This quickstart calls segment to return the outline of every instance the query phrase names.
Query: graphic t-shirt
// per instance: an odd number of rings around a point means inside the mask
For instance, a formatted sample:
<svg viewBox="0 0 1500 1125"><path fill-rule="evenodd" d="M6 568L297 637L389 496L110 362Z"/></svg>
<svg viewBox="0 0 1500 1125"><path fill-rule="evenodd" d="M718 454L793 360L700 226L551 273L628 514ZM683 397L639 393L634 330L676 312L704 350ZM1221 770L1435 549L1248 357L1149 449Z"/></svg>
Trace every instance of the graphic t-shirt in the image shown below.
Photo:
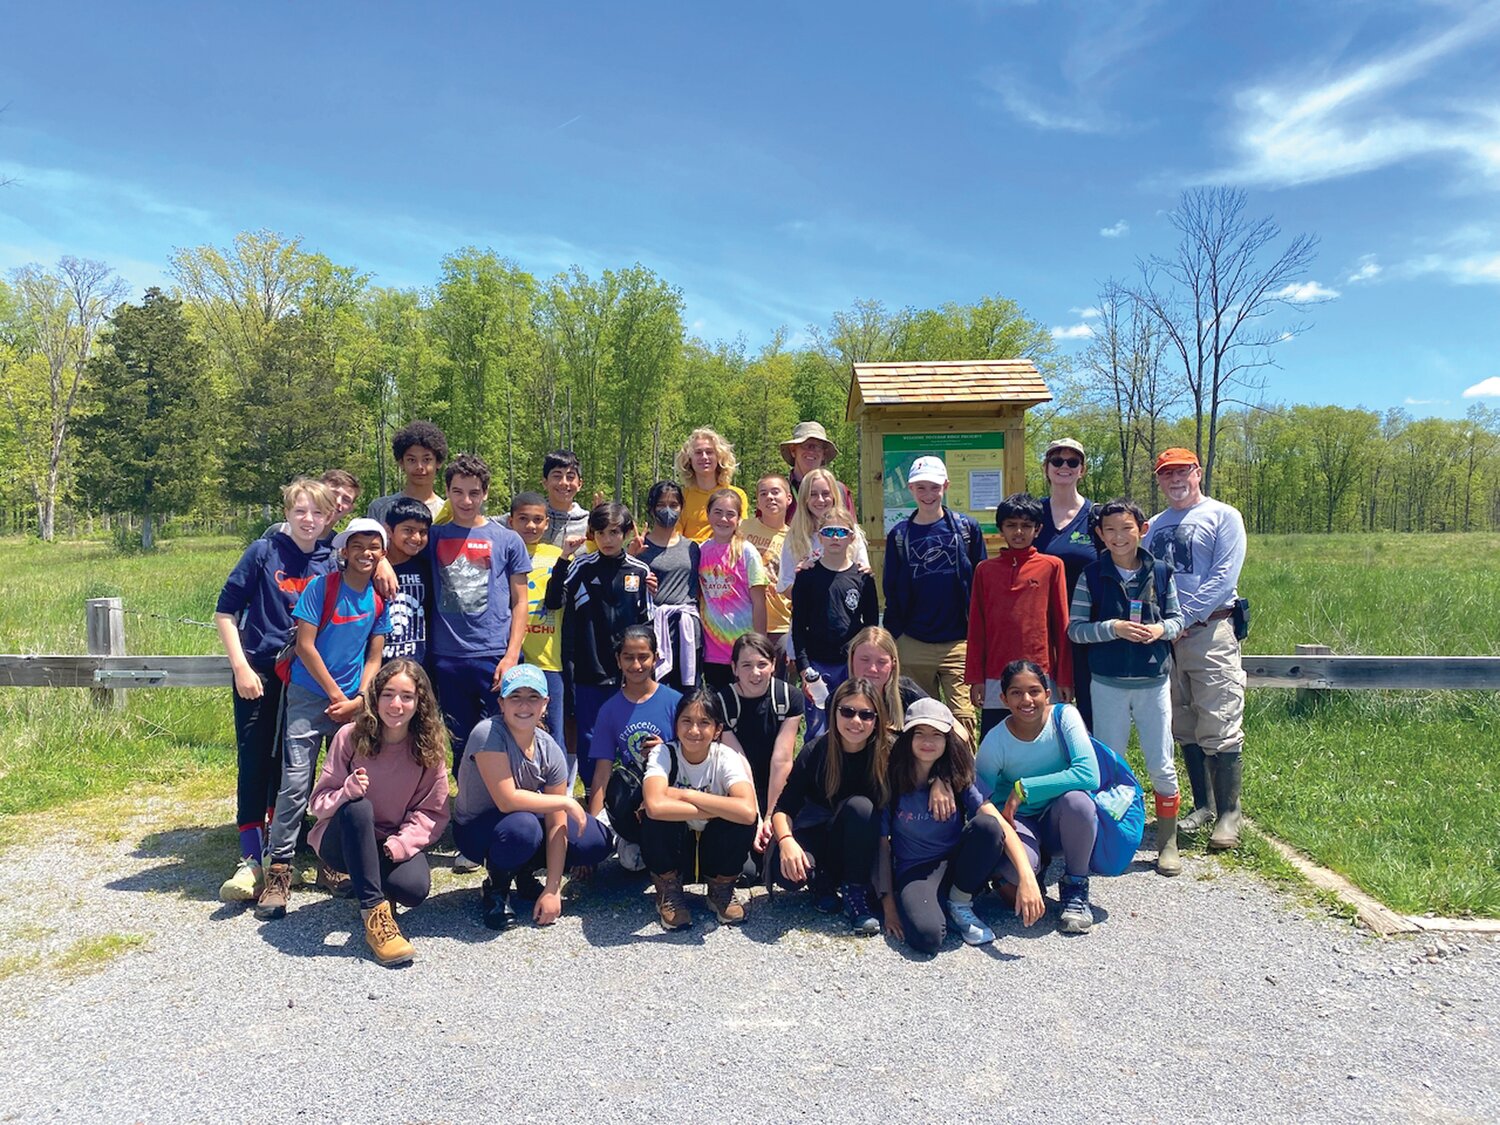
<svg viewBox="0 0 1500 1125"><path fill-rule="evenodd" d="M705 642L705 660L710 663L730 664L733 642L753 628L753 613L750 592L752 587L767 585L767 579L758 549L743 543L737 555L731 552L732 545L709 541L700 546L700 578L703 606L702 614Z"/></svg>
<svg viewBox="0 0 1500 1125"><path fill-rule="evenodd" d="M399 657L408 657L420 663L425 659L427 648L427 622L432 593L431 558L424 552L393 567L399 583L398 592L388 605L391 628L386 640L383 659L387 661Z"/></svg>
<svg viewBox="0 0 1500 1125"><path fill-rule="evenodd" d="M363 590L355 590L346 582L341 581L329 619L318 632L315 647L330 675L346 697L351 697L358 691L371 634L387 635L391 628L389 613L383 608L377 616L375 592L368 582ZM322 616L325 586L330 576L320 576L309 583L298 600L292 616L299 622L308 622L317 628ZM290 681L320 695L326 694L299 658L292 661Z"/></svg>
<svg viewBox="0 0 1500 1125"><path fill-rule="evenodd" d="M601 707L593 731L590 747L590 758L610 758L618 762L625 762L628 756L643 764L646 759L641 743L653 737L670 742L674 737L674 716L682 694L666 685L658 685L651 697L639 702L631 702L622 691L610 697Z"/></svg>
<svg viewBox="0 0 1500 1125"><path fill-rule="evenodd" d="M904 631L914 639L930 643L943 643L965 638L968 630L968 603L960 576L959 553L965 547L951 520L938 520L930 525L908 521L906 559L911 575L912 595Z"/></svg>
<svg viewBox="0 0 1500 1125"><path fill-rule="evenodd" d="M302 551L288 534L280 533L255 541L247 548L224 583L214 611L235 616L245 656L253 668L269 674L294 627L292 612L300 596L316 576L333 570L333 560L327 543L317 543L311 553Z"/></svg>
<svg viewBox="0 0 1500 1125"><path fill-rule="evenodd" d="M738 782L750 783L751 779L744 758L738 753L722 743L712 741L707 757L699 764L690 763L676 743L664 743L653 749L644 777L658 776L670 779L670 755L675 752L677 761L676 788L726 797L731 787ZM698 818L685 822L695 831L701 831L707 826L708 818Z"/></svg>
<svg viewBox="0 0 1500 1125"><path fill-rule="evenodd" d="M1067 592L1070 599L1080 575L1085 567L1099 557L1090 529L1093 507L1092 501L1086 498L1074 519L1060 529L1054 526L1051 509L1051 501L1049 496L1043 500L1043 521L1034 545L1039 552L1060 558L1064 564Z"/></svg>
<svg viewBox="0 0 1500 1125"><path fill-rule="evenodd" d="M759 550L769 576L773 561L779 567L787 531L785 526L777 530L770 529L756 516L741 522L740 529L741 537ZM791 600L780 590L778 582L771 582L767 587L766 597L767 613L767 632L774 635L786 632L790 628L791 616Z"/></svg>
<svg viewBox="0 0 1500 1125"><path fill-rule="evenodd" d="M929 811L930 793L926 786L901 795L893 808L888 805L882 810L881 833L891 839L893 871L897 874L920 864L950 858L958 845L962 829L967 820L977 814L986 797L977 786L971 784L957 795L959 806L947 820L936 820Z"/></svg>
<svg viewBox="0 0 1500 1125"><path fill-rule="evenodd" d="M1204 496L1198 503L1185 510L1168 508L1151 519L1145 547L1154 558L1167 561L1174 573L1185 627L1205 621L1213 612L1230 607L1237 596L1237 584L1246 554L1246 535L1242 515L1234 507Z"/></svg>
<svg viewBox="0 0 1500 1125"><path fill-rule="evenodd" d="M561 549L545 542L539 542L536 546L528 548L531 564L528 581L528 623L523 645L525 661L545 670L558 672L562 671L561 632L562 610L547 611L544 601L549 580L562 553Z"/></svg>
<svg viewBox="0 0 1500 1125"><path fill-rule="evenodd" d="M428 550L433 558L436 591L431 646L435 655L453 657L499 657L505 654L511 626L510 581L513 576L530 574L531 561L520 535L489 520L476 528L464 528L454 524L435 524L431 530Z"/></svg>

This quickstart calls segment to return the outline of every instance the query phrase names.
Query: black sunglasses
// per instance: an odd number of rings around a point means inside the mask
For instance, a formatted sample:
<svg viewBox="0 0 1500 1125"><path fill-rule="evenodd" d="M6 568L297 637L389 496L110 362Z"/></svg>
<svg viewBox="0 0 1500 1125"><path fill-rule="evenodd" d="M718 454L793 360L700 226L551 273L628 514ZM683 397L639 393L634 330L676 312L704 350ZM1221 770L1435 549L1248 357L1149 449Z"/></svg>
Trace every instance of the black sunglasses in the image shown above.
<svg viewBox="0 0 1500 1125"><path fill-rule="evenodd" d="M1080 467L1083 463L1082 459L1074 457L1062 458L1064 457L1054 457L1049 459L1049 464L1053 467L1061 467L1076 468Z"/></svg>
<svg viewBox="0 0 1500 1125"><path fill-rule="evenodd" d="M840 705L837 710L840 717L849 720L858 720L864 722L874 722L878 714L873 710L856 708L844 705Z"/></svg>

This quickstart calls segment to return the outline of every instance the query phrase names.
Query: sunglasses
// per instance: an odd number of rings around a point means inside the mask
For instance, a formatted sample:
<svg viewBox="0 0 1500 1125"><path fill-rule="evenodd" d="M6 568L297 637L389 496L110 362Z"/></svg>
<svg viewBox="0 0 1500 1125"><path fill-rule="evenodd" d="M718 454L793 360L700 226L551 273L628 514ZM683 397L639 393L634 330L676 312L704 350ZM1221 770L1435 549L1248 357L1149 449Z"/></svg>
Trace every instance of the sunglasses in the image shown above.
<svg viewBox="0 0 1500 1125"><path fill-rule="evenodd" d="M856 708L842 705L837 708L839 716L847 720L858 720L862 722L873 723L877 717L877 713L873 710Z"/></svg>
<svg viewBox="0 0 1500 1125"><path fill-rule="evenodd" d="M831 539L842 539L850 537L852 533L849 529L841 526L829 526L819 529L818 533L821 537Z"/></svg>
<svg viewBox="0 0 1500 1125"><path fill-rule="evenodd" d="M1053 457L1049 459L1049 464L1053 467L1058 467L1077 468L1083 464L1082 458L1072 457Z"/></svg>

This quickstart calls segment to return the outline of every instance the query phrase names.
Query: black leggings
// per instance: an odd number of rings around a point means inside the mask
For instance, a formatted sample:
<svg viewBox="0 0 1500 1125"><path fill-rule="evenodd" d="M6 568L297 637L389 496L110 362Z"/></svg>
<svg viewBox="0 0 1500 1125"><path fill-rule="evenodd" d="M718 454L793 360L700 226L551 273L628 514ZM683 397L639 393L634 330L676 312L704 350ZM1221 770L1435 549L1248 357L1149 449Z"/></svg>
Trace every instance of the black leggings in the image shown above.
<svg viewBox="0 0 1500 1125"><path fill-rule="evenodd" d="M923 863L894 874L894 892L898 911L907 944L920 952L933 953L940 948L946 933L946 923L942 901L950 886L973 896L995 872L1004 855L1004 837L1001 822L986 814L976 816L963 828L957 848L948 858Z"/></svg>
<svg viewBox="0 0 1500 1125"><path fill-rule="evenodd" d="M719 818L710 818L701 833L693 831L685 821L659 821L643 815L641 822L641 850L647 868L654 876L677 872L684 883L698 883L713 877L739 876L753 843L756 828L755 824L742 824Z"/></svg>
<svg viewBox="0 0 1500 1125"><path fill-rule="evenodd" d="M388 898L408 908L419 905L428 896L430 889L430 871L425 853L419 851L409 859L399 862L391 861L377 841L372 806L366 799L361 798L344 803L333 815L319 843L318 854L329 867L349 873L356 900L362 909L373 909Z"/></svg>
<svg viewBox="0 0 1500 1125"><path fill-rule="evenodd" d="M276 752L283 721L281 708L283 685L277 675L254 669L262 684L262 696L253 700L242 699L237 692L233 692L233 710L237 748L237 827L258 826L268 819L268 811L274 807L280 784L280 757Z"/></svg>
<svg viewBox="0 0 1500 1125"><path fill-rule="evenodd" d="M830 821L793 828L793 837L814 862L813 884L818 891L827 892L844 883L868 884L871 880L879 842L879 814L871 798L853 795L836 807ZM775 876L785 886L796 886L781 874L778 855Z"/></svg>

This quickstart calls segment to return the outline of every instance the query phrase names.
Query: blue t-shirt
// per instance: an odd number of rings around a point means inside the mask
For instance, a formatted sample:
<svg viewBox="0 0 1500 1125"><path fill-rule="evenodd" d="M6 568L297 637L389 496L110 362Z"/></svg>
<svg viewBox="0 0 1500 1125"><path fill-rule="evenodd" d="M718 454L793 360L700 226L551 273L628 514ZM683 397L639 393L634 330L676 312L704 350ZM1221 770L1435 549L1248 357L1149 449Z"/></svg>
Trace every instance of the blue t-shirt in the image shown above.
<svg viewBox="0 0 1500 1125"><path fill-rule="evenodd" d="M924 787L903 794L896 802L894 808L888 805L882 811L881 832L891 840L893 871L897 874L921 864L950 858L958 845L963 827L969 818L975 815L988 797L976 785L970 784L958 795L960 807L946 820L935 820L929 810L930 791Z"/></svg>
<svg viewBox="0 0 1500 1125"><path fill-rule="evenodd" d="M916 640L928 643L943 643L966 638L968 633L968 596L960 580L959 553L964 547L962 536L956 532L954 522L942 519L926 525L908 521L906 559L911 578L911 591L903 632ZM981 536L979 557L983 559L983 541Z"/></svg>
<svg viewBox="0 0 1500 1125"><path fill-rule="evenodd" d="M346 697L351 697L358 691L370 637L374 634L389 634L391 627L388 610L383 607L377 616L375 591L369 583L360 592L341 581L331 614L317 634L315 646L329 673ZM301 595L293 612L294 619L318 626L322 616L325 586L329 576L319 576L308 585ZM323 696L323 690L298 657L292 661L290 681Z"/></svg>
<svg viewBox="0 0 1500 1125"><path fill-rule="evenodd" d="M432 592L431 559L425 552L393 567L400 587L388 607L391 629L386 641L383 657L386 661L399 657L408 657L420 663L424 661L427 649L427 621Z"/></svg>
<svg viewBox="0 0 1500 1125"><path fill-rule="evenodd" d="M622 692L616 692L601 707L596 720L590 745L591 759L612 758L616 761L625 761L627 752L643 765L647 757L641 745L644 740L655 737L667 742L674 741L674 717L682 693L664 685L659 685L650 698L639 703L632 703Z"/></svg>
<svg viewBox="0 0 1500 1125"><path fill-rule="evenodd" d="M520 535L492 520L478 527L464 528L450 523L432 526L428 549L433 561L435 595L430 644L433 654L448 657L504 657L511 629L510 584L512 576L528 577L532 563Z"/></svg>

